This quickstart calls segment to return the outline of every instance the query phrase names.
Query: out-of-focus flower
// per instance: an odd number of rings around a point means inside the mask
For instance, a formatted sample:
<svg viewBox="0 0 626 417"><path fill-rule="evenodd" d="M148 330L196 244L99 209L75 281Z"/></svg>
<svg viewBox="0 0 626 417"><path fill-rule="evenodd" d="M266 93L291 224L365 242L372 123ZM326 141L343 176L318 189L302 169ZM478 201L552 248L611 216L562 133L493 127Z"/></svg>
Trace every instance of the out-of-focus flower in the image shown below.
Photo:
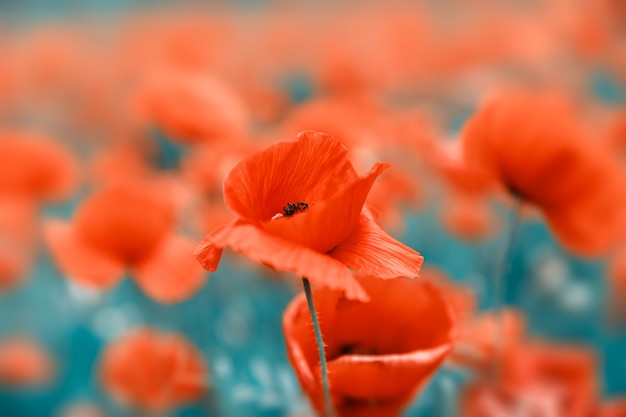
<svg viewBox="0 0 626 417"><path fill-rule="evenodd" d="M128 269L139 286L146 294L157 301L169 303L181 301L195 293L204 283L206 276L192 256L194 244L190 239L175 234L176 214L173 203L162 195L157 187L135 182L114 184L98 190L81 203L71 223L55 220L47 221L44 232L48 245L59 267L69 278L81 284L103 290L116 285Z"/></svg>
<svg viewBox="0 0 626 417"><path fill-rule="evenodd" d="M0 384L7 386L22 387L42 385L48 383L53 379L55 372L55 367L54 362L50 355L36 342L28 338L20 336L0 340Z"/></svg>
<svg viewBox="0 0 626 417"><path fill-rule="evenodd" d="M208 372L200 351L190 342L181 335L174 333L164 332L145 327L133 330L107 346L99 362L99 378L105 391L121 403L129 406L151 411L166 411L177 406L196 401L202 397L208 386Z"/></svg>
<svg viewBox="0 0 626 417"><path fill-rule="evenodd" d="M543 211L551 228L564 246L576 253L590 255L601 254L613 246L623 224L625 186L622 173L615 157L592 140L577 121L573 111L563 97L553 94L534 93L521 91L509 91L496 97L484 105L467 123L463 132L464 152L469 165L483 169L510 192L523 200L536 205Z"/></svg>
<svg viewBox="0 0 626 417"><path fill-rule="evenodd" d="M67 198L74 190L78 182L78 165L73 154L60 143L43 135L33 132L16 130L0 131L0 197L16 197L29 199L36 203L45 200L56 200Z"/></svg>
<svg viewBox="0 0 626 417"><path fill-rule="evenodd" d="M406 404L429 379L450 351L454 342L456 328L453 310L441 292L433 284L398 278L391 283L371 277L360 276L359 282L372 298L368 303L344 299L339 292L321 288L313 292L325 344L331 395L339 416L387 416L398 415ZM323 410L323 405L319 359L305 296L301 293L287 308L283 317L283 327L286 339L288 356L302 387L318 411Z"/></svg>
<svg viewBox="0 0 626 417"><path fill-rule="evenodd" d="M378 163L364 176L359 176L347 158L347 150L335 139L323 133L307 131L299 134L297 141L278 143L242 161L229 174L224 183L224 198L227 205L237 216L236 220L210 233L196 249L196 255L201 264L210 271L216 270L224 247L228 247L277 270L293 271L317 284L343 290L348 298L365 300L368 296L355 279L351 270L382 278L417 277L423 260L418 253L387 235L364 205L367 196L375 180L388 165Z"/></svg>
<svg viewBox="0 0 626 417"><path fill-rule="evenodd" d="M481 374L488 375L504 361L508 360L512 353L523 341L526 325L524 316L519 311L508 308L498 313L484 313L471 319L467 319L460 323L459 339L451 356L452 362L471 369Z"/></svg>
<svg viewBox="0 0 626 417"><path fill-rule="evenodd" d="M204 73L171 69L149 74L135 92L131 100L136 124L143 127L157 127L163 130L170 139L186 143L197 143L224 140L231 141L243 137L248 129L248 112L237 95L221 80Z"/></svg>
<svg viewBox="0 0 626 417"><path fill-rule="evenodd" d="M518 346L504 362L501 376L496 382L481 382L470 385L464 395L463 403L464 416L473 417L509 416L513 415L526 417L543 416L560 416L583 417L591 415L594 409L598 393L598 379L596 373L597 367L595 357L589 349L572 346L558 346L535 342Z"/></svg>
<svg viewBox="0 0 626 417"><path fill-rule="evenodd" d="M39 204L48 201L57 201L69 197L78 184L78 164L71 152L60 143L42 134L19 130L5 130L0 133L0 291L5 291L13 288L26 276L33 262L33 254L37 241L37 209Z"/></svg>

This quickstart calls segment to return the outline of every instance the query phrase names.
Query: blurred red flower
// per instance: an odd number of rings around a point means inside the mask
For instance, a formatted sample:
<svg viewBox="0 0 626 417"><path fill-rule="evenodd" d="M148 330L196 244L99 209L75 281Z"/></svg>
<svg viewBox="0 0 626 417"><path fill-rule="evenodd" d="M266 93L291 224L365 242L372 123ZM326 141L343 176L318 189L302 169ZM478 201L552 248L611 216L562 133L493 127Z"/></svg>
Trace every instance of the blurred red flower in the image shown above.
<svg viewBox="0 0 626 417"><path fill-rule="evenodd" d="M134 92L130 100L131 106L131 116L135 118L134 122L141 127L157 127L167 134L169 139L185 143L199 143L209 141L240 139L247 131L249 116L245 107L236 94L221 80L199 71L182 70L173 68L148 74Z"/></svg>
<svg viewBox="0 0 626 417"><path fill-rule="evenodd" d="M107 289L117 284L124 275L126 269L130 270L139 287L149 296L158 301L168 303L182 301L197 291L205 281L206 276L192 256L195 245L190 239L175 234L176 214L173 203L161 195L158 188L139 183L118 183L98 190L81 203L71 223L55 220L48 221L45 226L44 234L52 254L62 271L71 279L81 284L100 289Z"/></svg>
<svg viewBox="0 0 626 417"><path fill-rule="evenodd" d="M166 411L177 406L196 401L201 398L208 385L208 372L200 351L180 334L164 332L146 327L136 329L116 340L106 347L99 364L99 377L105 391L120 402L130 406L152 411Z"/></svg>
<svg viewBox="0 0 626 417"><path fill-rule="evenodd" d="M490 376L495 368L501 366L502 362L506 362L513 353L517 346L522 345L526 328L526 321L521 312L511 308L506 308L499 312L487 312L475 317L465 315L465 319L460 324L459 339L451 355L452 362L471 369L485 377Z"/></svg>
<svg viewBox="0 0 626 417"><path fill-rule="evenodd" d="M516 416L532 417L539 416L556 416L581 417L590 416L594 409L599 392L596 360L592 351L581 347L565 345L564 346L550 345L538 341L517 346L504 362L501 377L495 382L480 382L470 385L464 395L463 401L465 416L471 417Z"/></svg>
<svg viewBox="0 0 626 417"><path fill-rule="evenodd" d="M593 141L578 122L572 109L564 97L554 94L519 91L507 91L488 102L468 121L463 132L464 152L469 165L482 169L514 195L539 207L543 212L552 230L567 248L579 254L596 255L604 252L612 246L623 225L624 201L626 195L622 172L614 155Z"/></svg>
<svg viewBox="0 0 626 417"><path fill-rule="evenodd" d="M296 142L281 142L240 162L227 176L224 183L224 202L239 217L229 224L216 229L203 240L196 250L196 257L207 270L216 271L224 247L228 247L277 270L293 271L317 284L343 290L348 298L365 300L368 296L348 269L382 278L417 277L423 260L417 252L403 245L385 233L364 204L371 187L376 179L389 165L378 163L364 176L358 175L347 157L347 150L335 139L323 133L308 131L299 134Z"/></svg>
<svg viewBox="0 0 626 417"><path fill-rule="evenodd" d="M371 296L371 301L365 302L344 299L339 292L323 288L313 291L326 348L331 394L338 416L395 416L430 378L452 348L456 330L453 310L440 291L430 283L405 279L397 279L390 283L371 277L359 276L359 282ZM319 413L323 408L323 403L318 353L305 296L301 294L289 304L283 316L283 328L286 340L288 356L302 387Z"/></svg>
<svg viewBox="0 0 626 417"><path fill-rule="evenodd" d="M20 336L16 336L0 341L0 384L10 386L22 387L46 384L51 381L55 373L55 365L53 360L49 354L36 342L28 338Z"/></svg>
<svg viewBox="0 0 626 417"><path fill-rule="evenodd" d="M0 132L0 197L23 198L38 202L45 200L58 200L69 197L78 184L78 164L72 152L56 140L40 134L27 131L12 130Z"/></svg>

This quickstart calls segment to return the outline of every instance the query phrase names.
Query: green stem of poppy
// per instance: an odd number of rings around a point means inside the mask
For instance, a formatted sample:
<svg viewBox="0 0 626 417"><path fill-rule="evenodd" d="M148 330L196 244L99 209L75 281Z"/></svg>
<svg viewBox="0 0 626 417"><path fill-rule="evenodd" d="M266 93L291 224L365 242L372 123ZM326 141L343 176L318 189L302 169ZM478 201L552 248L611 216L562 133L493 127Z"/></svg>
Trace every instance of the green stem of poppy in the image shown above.
<svg viewBox="0 0 626 417"><path fill-rule="evenodd" d="M494 295L494 311L496 315L496 327L495 338L496 354L494 370L494 379L499 380L504 357L505 331L505 317L506 295L505 276L508 272L511 260L510 258L513 251L514 242L518 231L521 220L521 214L522 200L517 200L514 205L509 235L503 250L501 258L494 275L493 287Z"/></svg>
<svg viewBox="0 0 626 417"><path fill-rule="evenodd" d="M334 412L330 392L327 370L326 357L324 347L324 343L315 307L314 305L312 293L309 280L303 277L302 281L305 294L306 294L307 302L313 325L319 354L320 361L323 390L325 409L325 415L332 417L334 416Z"/></svg>

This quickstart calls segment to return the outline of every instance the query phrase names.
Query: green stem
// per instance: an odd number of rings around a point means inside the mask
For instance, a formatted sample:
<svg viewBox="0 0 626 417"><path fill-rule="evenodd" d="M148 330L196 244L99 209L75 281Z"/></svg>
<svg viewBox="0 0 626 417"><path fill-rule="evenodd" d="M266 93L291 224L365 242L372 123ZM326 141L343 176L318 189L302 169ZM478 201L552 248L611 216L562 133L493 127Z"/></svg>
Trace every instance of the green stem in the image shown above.
<svg viewBox="0 0 626 417"><path fill-rule="evenodd" d="M321 370L325 409L325 415L330 417L334 416L334 412L331 398L327 372L326 357L324 347L324 343L318 319L313 300L310 284L307 278L302 279L305 295L306 293L307 302L313 325L319 354Z"/></svg>
<svg viewBox="0 0 626 417"><path fill-rule="evenodd" d="M495 338L496 354L494 372L495 379L498 380L500 377L504 354L505 334L505 317L506 295L505 276L508 272L510 265L510 258L513 251L514 242L519 228L521 217L521 210L522 202L519 200L515 202L512 214L512 223L508 239L503 249L502 256L494 275L493 287L494 295L494 312L496 316L496 331Z"/></svg>

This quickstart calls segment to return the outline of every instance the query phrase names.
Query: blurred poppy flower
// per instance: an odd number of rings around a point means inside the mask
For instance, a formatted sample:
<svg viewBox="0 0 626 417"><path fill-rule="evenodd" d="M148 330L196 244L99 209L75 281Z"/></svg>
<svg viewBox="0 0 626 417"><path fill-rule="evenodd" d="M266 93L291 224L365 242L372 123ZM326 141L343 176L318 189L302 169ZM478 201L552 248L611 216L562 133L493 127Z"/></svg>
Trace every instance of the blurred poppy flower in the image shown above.
<svg viewBox="0 0 626 417"><path fill-rule="evenodd" d="M317 284L345 291L348 298L367 300L367 295L352 275L349 269L382 278L413 277L418 276L423 259L417 252L403 245L385 233L364 204L374 180L389 166L378 162L364 177L357 174L347 157L347 150L335 139L323 133L307 131L300 133L296 142L281 142L240 162L227 176L224 183L224 201L239 218L207 235L196 250L196 257L207 270L214 271L217 267L224 247L228 247L277 270L293 271Z"/></svg>
<svg viewBox="0 0 626 417"><path fill-rule="evenodd" d="M81 284L99 289L107 289L117 284L128 268L138 285L147 295L158 301L167 303L178 302L191 296L204 283L206 275L195 261L192 255L194 244L191 240L175 234L176 216L173 202L163 199L156 187L138 183L118 183L98 190L80 204L71 223L55 220L47 221L44 232L46 240L54 258L61 269L69 278Z"/></svg>
<svg viewBox="0 0 626 417"><path fill-rule="evenodd" d="M496 383L481 382L470 386L464 396L465 416L507 416L512 414L530 417L540 415L579 417L589 416L593 412L598 394L598 379L596 373L597 366L595 357L591 351L581 347L548 345L540 342L531 342L517 347L503 364L503 374Z"/></svg>
<svg viewBox="0 0 626 417"><path fill-rule="evenodd" d="M248 112L237 95L223 82L204 73L177 69L170 69L148 74L142 84L138 86L130 100L133 106L131 114L136 118L135 122L142 127L156 126L165 132L169 139L186 143L196 143L208 141L240 139L246 132L248 127Z"/></svg>
<svg viewBox="0 0 626 417"><path fill-rule="evenodd" d="M488 312L472 318L460 322L459 339L451 355L452 362L471 369L485 376L489 375L495 367L508 360L517 346L522 344L526 327L525 317L518 311L510 308L506 308L499 312Z"/></svg>
<svg viewBox="0 0 626 417"><path fill-rule="evenodd" d="M364 303L343 298L339 292L322 287L313 292L325 345L331 394L338 416L384 416L399 415L402 408L431 377L451 349L455 338L455 320L453 311L441 292L433 284L398 278L391 283L371 277L359 276L359 282L371 296L371 300ZM302 293L290 303L283 316L283 326L289 359L296 372L299 382L319 413L323 408L323 403L318 353L305 297Z"/></svg>
<svg viewBox="0 0 626 417"><path fill-rule="evenodd" d="M208 372L200 351L180 334L163 332L145 326L134 330L114 341L105 348L99 363L99 377L104 390L122 404L148 411L166 411L177 406L199 400L207 388L208 382Z"/></svg>
<svg viewBox="0 0 626 417"><path fill-rule="evenodd" d="M58 142L41 134L25 131L13 130L0 132L0 196L6 196L30 199L34 202L39 202L43 200L57 200L69 197L76 187L78 180L78 167L77 162L71 152Z"/></svg>
<svg viewBox="0 0 626 417"><path fill-rule="evenodd" d="M564 97L548 94L517 91L509 91L488 101L465 125L462 136L465 156L469 165L482 169L514 195L539 207L543 212L554 233L567 248L579 254L595 255L605 252L615 243L616 234L623 225L624 181L615 157L592 140L577 121L576 117Z"/></svg>
<svg viewBox="0 0 626 417"><path fill-rule="evenodd" d="M40 385L45 384L51 381L55 372L55 367L53 359L50 356L41 346L29 338L18 336L0 340L0 384L8 386L22 387Z"/></svg>

